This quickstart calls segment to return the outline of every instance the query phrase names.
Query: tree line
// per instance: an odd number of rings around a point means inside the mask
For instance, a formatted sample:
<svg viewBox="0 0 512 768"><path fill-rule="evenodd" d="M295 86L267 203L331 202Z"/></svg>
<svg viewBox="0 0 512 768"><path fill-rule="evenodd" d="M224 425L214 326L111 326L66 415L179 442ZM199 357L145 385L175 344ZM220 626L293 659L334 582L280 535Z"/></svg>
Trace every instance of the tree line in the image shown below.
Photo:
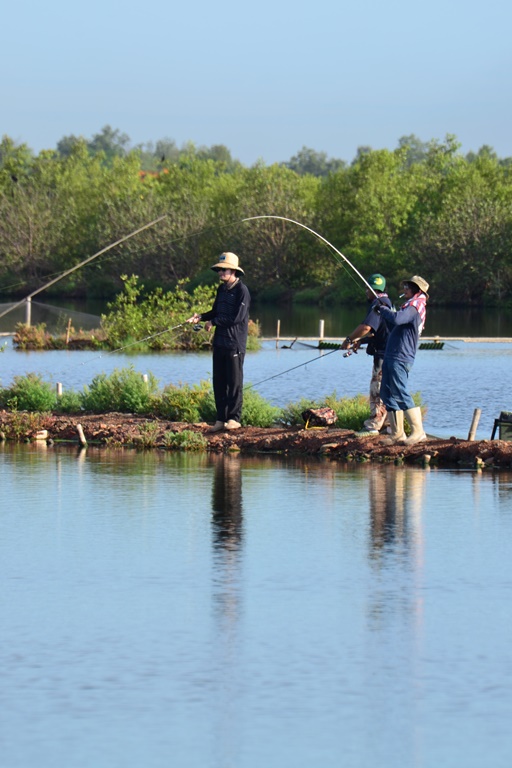
<svg viewBox="0 0 512 768"><path fill-rule="evenodd" d="M93 138L64 137L54 149L41 151L37 156L26 146L4 136L0 144L0 295L20 297L143 225L163 215L163 221L121 244L55 285L54 294L110 298L122 289L121 274L136 274L149 291L160 285L167 290L186 279L192 287L215 278L208 268L220 251L231 250L239 255L251 290L260 300L294 296L299 300L342 302L365 299L360 282L334 259L330 249L304 229L279 219L242 220L255 216L274 215L298 221L317 232L343 253L363 275L381 271L393 287L410 274L421 274L431 283L431 301L478 305L510 303L512 295L512 159L500 159L489 146L463 156L455 136L423 143L414 136L401 138L395 150L360 148L350 164L304 148L288 162L269 165L259 162L248 168L233 158L227 147L196 148L192 143L179 148L170 140L130 148L128 136L107 126Z"/></svg>

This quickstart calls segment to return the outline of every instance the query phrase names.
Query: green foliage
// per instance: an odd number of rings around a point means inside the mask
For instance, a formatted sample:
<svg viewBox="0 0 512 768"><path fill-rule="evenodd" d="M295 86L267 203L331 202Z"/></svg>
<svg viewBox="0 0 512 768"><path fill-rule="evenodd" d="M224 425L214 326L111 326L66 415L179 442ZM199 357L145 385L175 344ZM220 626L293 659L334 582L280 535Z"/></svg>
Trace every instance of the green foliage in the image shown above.
<svg viewBox="0 0 512 768"><path fill-rule="evenodd" d="M336 426L342 428L356 430L360 429L364 420L369 417L370 411L367 396L359 395L353 398L338 398L335 391L320 401L303 398L295 403L290 403L282 410L278 420L280 424L287 426L304 426L304 421L302 417L302 412L311 408L316 408L327 406L331 408L337 413L338 419Z"/></svg>
<svg viewBox="0 0 512 768"><path fill-rule="evenodd" d="M163 438L163 443L166 449L170 450L191 451L205 451L208 445L208 441L201 433L197 433L190 430L184 430L180 432L165 432Z"/></svg>
<svg viewBox="0 0 512 768"><path fill-rule="evenodd" d="M165 293L159 288L149 295L144 295L144 286L138 284L138 277L134 275L130 277L122 275L124 289L109 306L109 313L102 316L102 328L113 349L136 340L141 340L151 349L159 350L166 349L200 349L209 345L211 336L204 330L196 332L190 324L184 324L186 319L192 315L196 310L200 312L210 308L215 298L216 286L197 286L191 294L187 292L183 283L179 283L175 290ZM148 337L158 334L153 339Z"/></svg>
<svg viewBox="0 0 512 768"><path fill-rule="evenodd" d="M327 176L345 166L344 161L337 159L329 159L325 152L317 152L310 148L303 146L301 150L286 163L283 165L300 175Z"/></svg>
<svg viewBox="0 0 512 768"><path fill-rule="evenodd" d="M315 230L345 254L363 275L380 270L394 286L408 274L424 272L432 287L431 300L474 304L507 303L512 295L512 158L500 159L488 145L463 156L455 136L423 143L414 135L401 137L395 151L359 147L356 159L349 166L304 146L288 163L265 166L261 161L248 169L233 159L225 146L196 147L189 142L179 149L171 138L131 149L127 135L107 125L90 139L74 136L63 137L55 150L45 150L37 156L5 135L0 144L0 277L5 293L41 287L48 276L62 273L149 222L157 222L58 283L60 294L110 296L122 288L121 275L137 275L155 294L152 300L141 291L134 303L143 302L147 315L130 313L128 295L123 310L129 323L126 332L107 315L117 338L132 342L170 326L165 291L181 282L194 280L211 266L213 256L229 249L240 255L253 296L272 293L272 300L320 286L319 301L330 295L343 302L360 299L363 287L348 267L346 272L333 253L307 230L281 218L251 218L269 216L288 218ZM210 340L206 334L192 337L191 329L177 344L196 349ZM150 343L156 349L175 345L170 336L163 334ZM307 302L315 298L311 292L302 296Z"/></svg>
<svg viewBox="0 0 512 768"><path fill-rule="evenodd" d="M356 430L360 429L365 419L369 418L370 414L370 410L367 396L361 395L351 398L344 397L339 399L335 391L325 398L325 404L333 409L338 414L338 419L336 426L342 428Z"/></svg>
<svg viewBox="0 0 512 768"><path fill-rule="evenodd" d="M10 387L0 389L0 405L16 412L35 412L40 420L21 417L13 421L13 436L18 439L32 429L41 429L44 412L53 411L59 413L79 413L85 410L96 413L118 412L143 414L175 422L197 423L216 421L216 412L214 398L210 383L205 380L196 385L166 386L163 391L159 391L155 377L149 373L147 383L133 367L117 370L108 376L101 374L95 377L89 387L85 386L83 394L68 390L58 399L50 384L43 381L39 375L33 373L16 377ZM244 426L269 427L275 424L286 426L304 426L302 411L327 405L335 410L338 417L337 426L347 429L358 430L370 413L367 396L361 395L351 398L338 398L335 391L320 401L304 398L281 409L272 405L248 385L244 392L241 422ZM152 447L157 444L159 425L153 421L140 427L137 445L142 448ZM164 436L165 447L180 448L180 441L186 438L173 438ZM424 415L426 409L422 402L420 393L413 393L414 404L421 407ZM198 435L186 439L192 443L201 441Z"/></svg>
<svg viewBox="0 0 512 768"><path fill-rule="evenodd" d="M261 343L260 339L261 335L261 329L259 321L255 321L249 320L248 327L247 345L246 346L247 351L256 351L261 348Z"/></svg>
<svg viewBox="0 0 512 768"><path fill-rule="evenodd" d="M35 326L22 323L17 323L15 327L15 333L13 337L13 346L18 349L23 350L43 350L53 348L50 335L46 330L45 322Z"/></svg>
<svg viewBox="0 0 512 768"><path fill-rule="evenodd" d="M120 370L116 369L109 376L102 374L95 376L90 386L85 386L82 398L83 408L87 411L98 413L112 412L145 413L151 412L153 400L158 390L158 381L152 374L148 374L148 382L144 381L143 377L131 367Z"/></svg>
<svg viewBox="0 0 512 768"><path fill-rule="evenodd" d="M271 304L284 303L290 300L292 294L289 287L286 286L279 282L275 282L262 288L258 293L258 300L265 304Z"/></svg>
<svg viewBox="0 0 512 768"><path fill-rule="evenodd" d="M70 327L69 332L53 335L46 331L46 325L42 323L36 326L28 325L19 322L15 327L15 333L13 337L13 345L16 349L23 350L92 349L101 349L108 348L105 333L100 329L89 331L80 330L76 332L74 328Z"/></svg>
<svg viewBox="0 0 512 768"><path fill-rule="evenodd" d="M302 416L302 412L307 409L320 407L320 403L314 400L305 398L301 398L298 402L290 402L282 409L277 419L278 423L284 426L295 426L299 425L303 426L304 422Z"/></svg>
<svg viewBox="0 0 512 768"><path fill-rule="evenodd" d="M209 420L211 413L211 405L212 401L211 386L209 382L204 381L197 385L186 385L176 386L171 384L165 387L163 392L154 407L157 415L170 421L179 422L195 423Z"/></svg>
<svg viewBox="0 0 512 768"><path fill-rule="evenodd" d="M61 396L57 398L54 410L61 413L73 414L80 413L83 408L83 398L82 394L77 392L74 390L64 390Z"/></svg>
<svg viewBox="0 0 512 768"><path fill-rule="evenodd" d="M306 288L295 293L294 298L294 303L299 304L317 305L321 303L325 293L325 289L317 285L316 287Z"/></svg>
<svg viewBox="0 0 512 768"><path fill-rule="evenodd" d="M156 448L159 430L159 425L155 422L147 422L139 426L139 434L136 441L137 447L143 449Z"/></svg>
<svg viewBox="0 0 512 768"><path fill-rule="evenodd" d="M52 410L55 406L56 400L56 394L52 387L48 382L44 382L39 374L33 373L29 373L25 375L15 376L11 386L0 391L0 402L2 406L10 408L11 410L44 412Z"/></svg>
<svg viewBox="0 0 512 768"><path fill-rule="evenodd" d="M278 407L273 406L254 390L248 387L244 392L241 420L241 425L246 426L269 427L276 423L280 412Z"/></svg>
<svg viewBox="0 0 512 768"><path fill-rule="evenodd" d="M34 413L24 411L20 412L15 411L7 424L3 426L4 435L7 439L16 441L27 440L35 433L44 428L47 414L38 412Z"/></svg>

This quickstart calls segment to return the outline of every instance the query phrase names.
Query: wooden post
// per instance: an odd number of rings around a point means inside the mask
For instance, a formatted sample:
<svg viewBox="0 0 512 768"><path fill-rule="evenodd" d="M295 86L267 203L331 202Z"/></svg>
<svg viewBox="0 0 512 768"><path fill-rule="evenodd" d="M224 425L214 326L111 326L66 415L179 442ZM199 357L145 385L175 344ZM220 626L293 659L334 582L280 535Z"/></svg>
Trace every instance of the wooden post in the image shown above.
<svg viewBox="0 0 512 768"><path fill-rule="evenodd" d="M58 382L56 384L56 394L57 398L61 398L63 389L62 387L62 383Z"/></svg>
<svg viewBox="0 0 512 768"><path fill-rule="evenodd" d="M322 319L321 318L319 325L319 339L321 342L324 338L324 331L325 321Z"/></svg>
<svg viewBox="0 0 512 768"><path fill-rule="evenodd" d="M146 374L142 374L143 383L144 382L147 386L148 382L148 375Z"/></svg>
<svg viewBox="0 0 512 768"><path fill-rule="evenodd" d="M276 339L276 348L278 348L279 341L280 335L280 319L277 320Z"/></svg>
<svg viewBox="0 0 512 768"><path fill-rule="evenodd" d="M77 423L76 427L78 434L80 443L83 447L87 446L87 442L85 436L82 425Z"/></svg>
<svg viewBox="0 0 512 768"><path fill-rule="evenodd" d="M476 432L481 414L481 408L475 408L470 429L468 435L468 441L473 441L475 438Z"/></svg>
<svg viewBox="0 0 512 768"><path fill-rule="evenodd" d="M71 327L72 320L69 318L67 326L66 339L66 345L70 344L69 343Z"/></svg>
<svg viewBox="0 0 512 768"><path fill-rule="evenodd" d="M25 324L30 327L31 325L31 297L28 297L25 301Z"/></svg>

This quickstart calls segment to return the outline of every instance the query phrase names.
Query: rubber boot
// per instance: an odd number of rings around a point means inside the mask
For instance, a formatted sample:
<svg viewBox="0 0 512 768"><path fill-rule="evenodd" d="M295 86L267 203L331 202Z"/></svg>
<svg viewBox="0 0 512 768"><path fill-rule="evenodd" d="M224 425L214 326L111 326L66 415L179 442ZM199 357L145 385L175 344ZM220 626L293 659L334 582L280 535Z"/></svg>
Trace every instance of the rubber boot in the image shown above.
<svg viewBox="0 0 512 768"><path fill-rule="evenodd" d="M422 422L421 407L415 407L405 411L405 416L411 428L411 435L400 442L406 445L412 445L421 441L425 441L427 437L423 429Z"/></svg>
<svg viewBox="0 0 512 768"><path fill-rule="evenodd" d="M404 411L387 411L387 415L391 430L390 435L382 440L382 444L387 445L394 444L405 439L404 424Z"/></svg>

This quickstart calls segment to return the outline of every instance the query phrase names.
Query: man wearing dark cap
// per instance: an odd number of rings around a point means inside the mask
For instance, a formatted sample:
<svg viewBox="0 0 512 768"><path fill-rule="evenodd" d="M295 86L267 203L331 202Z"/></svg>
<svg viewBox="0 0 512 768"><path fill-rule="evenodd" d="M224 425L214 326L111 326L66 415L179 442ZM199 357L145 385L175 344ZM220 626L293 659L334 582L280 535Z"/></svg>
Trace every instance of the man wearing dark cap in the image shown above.
<svg viewBox="0 0 512 768"><path fill-rule="evenodd" d="M217 419L210 431L217 432L224 429L231 430L240 428L240 423L243 399L243 368L248 332L250 297L249 291L239 278L244 272L239 265L238 255L226 251L211 268L219 274L220 283L212 309L203 313L195 313L187 322L196 324L203 319L207 332L214 326L213 349L213 387L217 413Z"/></svg>
<svg viewBox="0 0 512 768"><path fill-rule="evenodd" d="M367 338L368 342L366 350L369 355L373 356L373 362L369 396L370 412L370 418L365 420L363 432L367 434L378 434L385 422L387 417L386 408L381 399L380 394L384 353L389 332L386 324L375 308L379 306L393 307L385 291L386 287L386 281L383 275L376 273L370 276L367 282L370 288L365 289L369 305L366 317L346 338L342 345L342 349L357 351L361 343Z"/></svg>

